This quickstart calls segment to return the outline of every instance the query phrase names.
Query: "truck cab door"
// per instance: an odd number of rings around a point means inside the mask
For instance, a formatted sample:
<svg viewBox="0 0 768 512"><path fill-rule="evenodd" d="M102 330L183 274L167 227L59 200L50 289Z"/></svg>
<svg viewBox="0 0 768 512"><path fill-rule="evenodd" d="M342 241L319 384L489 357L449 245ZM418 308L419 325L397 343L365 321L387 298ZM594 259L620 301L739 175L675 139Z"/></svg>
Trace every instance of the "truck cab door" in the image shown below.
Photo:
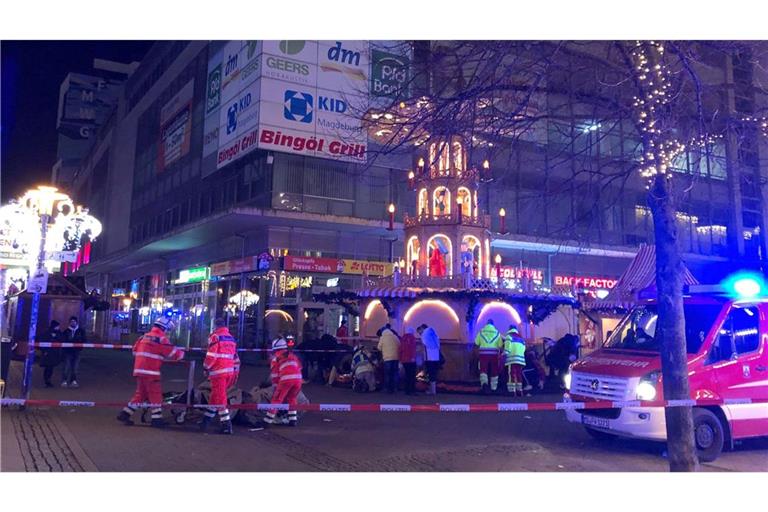
<svg viewBox="0 0 768 512"><path fill-rule="evenodd" d="M768 325L764 306L755 304L733 304L724 322L720 327L708 357L707 363L716 377L719 395L724 399L768 399ZM760 404L739 404L722 406L730 421L732 437L738 438L762 435L768 435L768 403Z"/></svg>

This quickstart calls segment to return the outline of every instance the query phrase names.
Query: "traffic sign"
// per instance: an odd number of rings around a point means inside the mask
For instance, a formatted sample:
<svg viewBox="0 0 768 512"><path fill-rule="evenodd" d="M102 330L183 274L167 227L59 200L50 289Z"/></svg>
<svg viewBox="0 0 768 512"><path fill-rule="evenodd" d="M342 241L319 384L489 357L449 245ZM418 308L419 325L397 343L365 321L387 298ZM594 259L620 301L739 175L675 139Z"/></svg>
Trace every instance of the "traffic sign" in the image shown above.
<svg viewBox="0 0 768 512"><path fill-rule="evenodd" d="M47 291L48 278L49 276L47 269L43 267L44 268L37 269L29 280L27 287L27 292L34 293L45 294Z"/></svg>
<svg viewBox="0 0 768 512"><path fill-rule="evenodd" d="M45 255L45 259L49 261L64 262L76 262L77 260L78 251L47 251Z"/></svg>

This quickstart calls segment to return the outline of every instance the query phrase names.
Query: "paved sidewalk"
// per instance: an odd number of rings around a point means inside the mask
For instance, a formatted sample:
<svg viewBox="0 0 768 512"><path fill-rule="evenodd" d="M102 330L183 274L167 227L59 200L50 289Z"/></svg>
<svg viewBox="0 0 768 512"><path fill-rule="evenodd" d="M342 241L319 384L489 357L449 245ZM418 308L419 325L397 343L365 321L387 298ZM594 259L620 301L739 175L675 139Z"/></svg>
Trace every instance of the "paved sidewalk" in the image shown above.
<svg viewBox="0 0 768 512"><path fill-rule="evenodd" d="M74 436L58 416L58 411L54 408L29 408L23 411L7 406L0 413L0 421L2 426L0 430L0 471L55 472L71 472L98 471L97 467L86 454ZM20 378L20 366L12 367L11 378Z"/></svg>
<svg viewBox="0 0 768 512"><path fill-rule="evenodd" d="M3 455L0 458L0 472L22 472L27 470L17 437L16 431L12 419L13 413L7 412L4 408L0 414L0 453Z"/></svg>
<svg viewBox="0 0 768 512"><path fill-rule="evenodd" d="M115 420L118 409L63 407L44 409L30 408L25 412L3 409L2 460L7 470L46 471L89 471L88 460L100 471L602 471L668 471L663 444L623 439L606 443L593 440L580 425L568 423L561 412L477 413L369 413L317 412L304 414L297 428L277 427L251 429L237 424L234 436L217 435L213 425L210 434L201 434L193 423L174 425L162 431L140 424L128 428ZM35 369L35 384L32 399L120 401L129 399L134 389L131 353L92 350L83 352L79 389L41 387L39 368ZM440 394L436 397L378 393L360 394L344 389L309 384L303 390L314 403L477 403L521 401L510 397L450 394ZM768 438L743 443L735 451L724 453L716 462L703 465L704 471L768 471ZM171 365L164 369L163 386L165 390L184 390L188 371L183 365ZM268 367L245 365L238 385L247 391L267 377ZM540 395L525 400L552 401L560 398L554 395ZM195 383L204 379L198 364ZM18 396L18 390L10 389L9 396ZM14 362L14 372L21 366Z"/></svg>

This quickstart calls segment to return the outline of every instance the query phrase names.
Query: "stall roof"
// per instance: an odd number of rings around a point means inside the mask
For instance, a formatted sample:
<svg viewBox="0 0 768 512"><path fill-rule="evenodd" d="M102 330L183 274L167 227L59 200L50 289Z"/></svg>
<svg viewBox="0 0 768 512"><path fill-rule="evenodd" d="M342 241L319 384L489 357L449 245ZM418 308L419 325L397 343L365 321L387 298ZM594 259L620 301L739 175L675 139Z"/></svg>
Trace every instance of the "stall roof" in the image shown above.
<svg viewBox="0 0 768 512"><path fill-rule="evenodd" d="M655 245L642 245L628 267L618 280L615 286L604 299L585 302L585 308L594 310L622 308L629 309L637 302L637 294L643 290L655 290L656 268ZM700 283L683 263L683 285L694 285Z"/></svg>
<svg viewBox="0 0 768 512"><path fill-rule="evenodd" d="M454 295L459 296L475 293L481 296L496 297L503 297L507 299L518 300L523 303L544 302L550 302L559 304L578 305L577 299L568 296L549 294L530 294L507 289L475 288L441 288L419 287L376 287L359 290L356 295L361 298L404 298L409 299L424 298L443 295Z"/></svg>

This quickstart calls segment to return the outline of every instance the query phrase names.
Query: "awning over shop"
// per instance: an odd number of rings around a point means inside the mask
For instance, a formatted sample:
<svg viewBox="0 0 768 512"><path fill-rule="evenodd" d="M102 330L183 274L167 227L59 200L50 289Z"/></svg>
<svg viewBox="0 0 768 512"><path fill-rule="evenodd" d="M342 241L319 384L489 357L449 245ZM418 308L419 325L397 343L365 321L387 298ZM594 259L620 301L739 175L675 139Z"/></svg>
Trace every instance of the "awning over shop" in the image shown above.
<svg viewBox="0 0 768 512"><path fill-rule="evenodd" d="M219 244L228 237L243 235L263 227L277 227L333 230L364 234L368 236L392 236L384 221L265 208L247 207L235 207L223 212L212 215L156 237L141 245L136 244L120 251L96 260L82 268L87 273L120 271L130 267L155 262L161 262L164 269L166 264L165 260L179 254L206 246ZM396 224L396 229L400 228L402 224Z"/></svg>
<svg viewBox="0 0 768 512"><path fill-rule="evenodd" d="M594 310L624 308L629 310L637 301L637 294L642 290L655 290L656 270L655 245L642 245L626 270L621 276L615 286L603 300L597 299L584 302L584 308ZM690 272L683 263L683 285L698 284L698 280Z"/></svg>

